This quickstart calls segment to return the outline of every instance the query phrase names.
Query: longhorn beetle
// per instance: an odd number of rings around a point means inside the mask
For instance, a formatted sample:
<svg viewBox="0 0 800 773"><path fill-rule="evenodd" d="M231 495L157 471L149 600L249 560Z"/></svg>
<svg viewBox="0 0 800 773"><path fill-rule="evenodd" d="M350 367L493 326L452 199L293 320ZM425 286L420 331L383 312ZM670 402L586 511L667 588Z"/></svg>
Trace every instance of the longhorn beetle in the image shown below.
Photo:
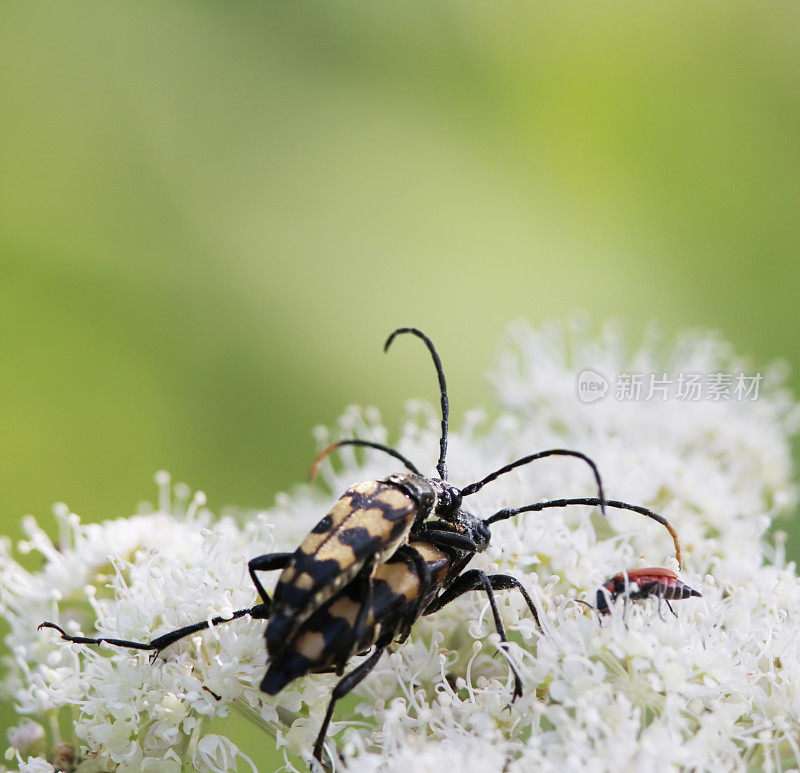
<svg viewBox="0 0 800 773"><path fill-rule="evenodd" d="M494 594L496 590L518 589L541 631L539 616L533 600L517 577L504 574L489 575L478 569L463 571L474 555L489 547L491 524L525 512L580 505L598 506L604 502L598 497L543 501L514 510L501 510L488 518L481 519L461 510L454 522L434 522L416 538L400 546L387 561L377 566L371 578L363 573L320 606L293 631L279 655L270 659L261 687L268 694L275 695L295 679L308 674L336 672L340 677L353 654L365 654L374 647L369 656L336 684L313 749L313 757L321 763L324 743L336 703L359 684L372 671L390 644L403 642L419 616L433 614L468 591L483 590L487 595L502 648L506 649L508 641ZM159 653L165 648L188 635L244 616L271 621L269 597L253 607L236 611L228 618L217 617L175 630L146 643L103 637L97 639L70 635L50 621L39 626L56 629L66 641L85 644L107 644ZM609 499L605 506L638 512L664 525L673 536L676 554L680 560L680 545L674 529L663 517L643 507ZM521 678L510 659L509 665L514 681L512 701L522 695Z"/></svg>
<svg viewBox="0 0 800 773"><path fill-rule="evenodd" d="M247 615L268 621L265 635L271 667L261 684L262 690L274 695L300 674L331 668L341 674L349 657L366 646L378 645L371 657L338 684L314 751L318 759L335 701L363 679L399 631L404 637L420 614L434 611L465 591L483 588L489 597L501 640L505 640L492 589L522 586L501 575L497 586L479 570L458 574L474 554L488 546L490 524L523 512L577 504L598 504L604 515L606 502L598 469L587 455L567 449L552 449L525 456L460 489L446 481L446 457L449 409L445 378L439 357L431 340L417 328L399 328L389 336L383 350L387 350L396 336L407 332L421 339L430 351L438 377L442 415L438 478L426 478L401 452L377 442L355 439L342 440L325 449L315 461L315 466L331 450L346 445L368 447L382 451L402 462L409 472L355 485L342 496L293 553L271 553L250 560L248 570L262 602L250 608L236 611L230 618L218 617L169 632L147 643L108 638L69 636L57 624L46 622L39 626L54 628L68 641L91 644L103 642L157 653L177 640L208 627ZM591 467L598 487L599 498L566 499L502 510L483 521L460 510L463 500L503 474L541 458L557 455L579 457ZM376 607L376 582L386 581L387 563L401 549L400 557L412 561L419 588L407 598L410 606L390 611ZM320 665L326 628L315 632L316 614L339 603L344 594L354 602L345 618L353 631L338 644L330 664ZM434 571L424 556L408 544L419 539L445 556L446 572ZM272 598L267 594L256 572L283 569ZM645 509L614 501L607 504L644 513L665 525L673 535L680 562L678 537L666 520ZM307 667L295 666L297 655L307 658ZM515 697L522 692L519 676L515 673ZM317 635L299 639L300 631ZM431 515L439 519L425 523Z"/></svg>

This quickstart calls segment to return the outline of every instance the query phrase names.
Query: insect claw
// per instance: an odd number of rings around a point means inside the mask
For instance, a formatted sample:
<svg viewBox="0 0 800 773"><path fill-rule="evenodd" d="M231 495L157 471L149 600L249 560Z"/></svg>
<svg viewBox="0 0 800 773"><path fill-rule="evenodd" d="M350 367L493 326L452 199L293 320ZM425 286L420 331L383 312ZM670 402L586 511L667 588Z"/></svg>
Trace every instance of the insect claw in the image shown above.
<svg viewBox="0 0 800 773"><path fill-rule="evenodd" d="M511 700L504 708L503 711L507 711L511 713L513 705L517 699L523 697L523 689L521 683L518 679L515 679L515 685Z"/></svg>
<svg viewBox="0 0 800 773"><path fill-rule="evenodd" d="M159 648L159 649L154 650L150 657L149 661L151 665L155 663L158 658L161 654L163 650Z"/></svg>
<svg viewBox="0 0 800 773"><path fill-rule="evenodd" d="M221 701L222 700L221 696L216 693L206 686L204 686L201 688L205 691L206 691L212 695L217 701Z"/></svg>
<svg viewBox="0 0 800 773"><path fill-rule="evenodd" d="M329 771L333 771L333 761L328 750L324 745L323 748L319 750L319 755L318 757L316 748L309 762L309 767L310 773L329 773ZM327 763L322 761L321 756L324 751L327 756Z"/></svg>
<svg viewBox="0 0 800 773"><path fill-rule="evenodd" d="M665 598L664 600L667 605L667 606L672 614L677 618L678 616L672 606L669 602L669 600Z"/></svg>

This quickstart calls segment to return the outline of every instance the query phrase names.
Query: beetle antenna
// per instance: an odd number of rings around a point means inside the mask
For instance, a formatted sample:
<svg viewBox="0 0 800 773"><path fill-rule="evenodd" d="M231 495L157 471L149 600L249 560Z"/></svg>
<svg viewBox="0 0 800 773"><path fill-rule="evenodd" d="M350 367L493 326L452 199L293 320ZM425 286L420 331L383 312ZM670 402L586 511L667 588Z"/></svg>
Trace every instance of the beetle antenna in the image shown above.
<svg viewBox="0 0 800 773"><path fill-rule="evenodd" d="M447 480L447 471L445 459L447 448L449 413L449 406L446 383L441 361L433 343L430 338L417 328L409 327L402 327L393 331L387 339L384 345L384 352L387 352L395 337L400 334L409 333L421 339L427 347L432 357L439 383L442 417L441 423L442 431L440 442L440 452L437 464L437 469L440 479Z"/></svg>
<svg viewBox="0 0 800 773"><path fill-rule="evenodd" d="M581 498L560 499L547 501L512 509L503 509L483 520L485 524L489 525L515 516L524 512L540 511L548 508L565 507L575 505L589 505L596 506L601 504L601 499L593 497ZM604 500L604 506L632 511L643 515L663 525L672 537L675 549L675 555L680 569L682 565L682 554L680 542L677 532L667 519L655 512L644 507L616 500Z"/></svg>
<svg viewBox="0 0 800 773"><path fill-rule="evenodd" d="M606 502L600 474L597 465L591 458L580 452L566 449L549 449L521 458L499 469L477 482L468 485L461 489L462 498L478 492L482 487L514 469L539 459L551 456L569 456L581 459L587 463L592 470L597 484L599 496L598 501L602 513L605 517L605 506Z"/></svg>
<svg viewBox="0 0 800 773"><path fill-rule="evenodd" d="M382 451L403 463L408 470L417 475L422 475L415 465L402 454L395 449L383 444L371 441L358 439L345 439L336 442L328 446L317 455L312 464L309 474L309 480L313 482L316 479L321 462L331 453L335 450L343 446L351 446L366 447Z"/></svg>

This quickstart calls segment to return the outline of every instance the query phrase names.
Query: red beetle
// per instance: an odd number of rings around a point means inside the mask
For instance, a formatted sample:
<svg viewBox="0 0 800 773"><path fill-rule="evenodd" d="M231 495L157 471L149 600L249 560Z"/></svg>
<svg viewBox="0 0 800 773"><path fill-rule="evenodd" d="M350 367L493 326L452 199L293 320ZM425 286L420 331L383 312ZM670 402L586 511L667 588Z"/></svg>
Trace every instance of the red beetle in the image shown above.
<svg viewBox="0 0 800 773"><path fill-rule="evenodd" d="M597 592L596 599L596 609L601 614L610 614L609 601L613 603L621 594L625 599L638 600L653 596L658 597L659 611L662 598L666 602L671 612L676 614L669 603L670 599L675 600L684 599L693 596L703 596L700 592L691 588L679 579L675 572L662 567L649 567L619 573L607 580Z"/></svg>

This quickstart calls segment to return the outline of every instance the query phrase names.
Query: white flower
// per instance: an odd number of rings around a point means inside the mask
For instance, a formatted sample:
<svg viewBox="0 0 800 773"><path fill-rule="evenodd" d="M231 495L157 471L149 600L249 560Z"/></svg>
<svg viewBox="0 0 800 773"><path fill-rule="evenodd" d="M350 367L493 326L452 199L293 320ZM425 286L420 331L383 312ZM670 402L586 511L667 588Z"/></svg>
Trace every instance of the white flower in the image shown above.
<svg viewBox="0 0 800 773"><path fill-rule="evenodd" d="M44 728L38 723L33 721L28 718L23 718L19 725L13 727L8 730L7 735L10 746L22 752L28 751L44 740L45 734Z"/></svg>
<svg viewBox="0 0 800 773"><path fill-rule="evenodd" d="M576 399L575 377L585 367L611 378L620 373L749 373L748 367L718 337L689 334L670 346L653 341L629 354L613 325L592 336L581 321L535 331L521 324L513 329L492 373L501 413L491 425L476 411L450 437L449 467L454 485L468 484L516 457L547 447L579 448L598 462L609 497L648 506L669 518L681 534L684 552L683 578L704 596L674 603L678 617L658 615L656 600L616 605L603 624L573 599L593 600L596 587L620 570L659 565L676 568L671 538L659 525L633 514L612 510L604 522L594 508L576 507L524 514L493 526L492 545L472 565L517 576L543 611L545 634L539 634L518 591L498 592L501 616L514 641L508 654L522 674L526 694L509 707L511 684L484 595L473 592L417 623L410 638L356 688L357 708L336 707L329 740L344 754L347 771L439 771L446 765L474 771L691 769L708 770L782 769L800 764L800 588L793 563L785 563L781 534L772 547L765 535L774 518L797 504L789 441L798 424L798 408L782 386L783 370L776 365L765 371L758 401L604 400L587 406ZM257 689L266 665L262 623L244 618L185 639L151 663L147 652L66 644L52 631L35 631L41 620L57 620L70 631L145 641L182 625L251 606L256 600L245 562L260 553L293 549L339 493L357 480L376 478L394 469L391 459L345 447L320 468L327 487L300 486L264 514L214 519L203 503L161 475L160 505L149 513L85 526L64 507L55 508L59 535L54 542L30 519L23 550L42 555L40 570L23 569L5 542L0 553L0 610L11 627L4 690L24 714L51 728L57 712L72 711L78 758L103 770L220 771L256 766L228 739L210 732L209 721L237 709L273 735L293 771L308 756L337 676L319 675L299 680L271 699ZM550 498L594 496L593 479L576 459L552 458L513 471L466 500L468 511L481 515ZM414 403L396 445L423 470L433 470L438 450L439 417L432 406ZM333 435L389 441L374 411L348 410ZM53 771L49 761L12 752L21 771Z"/></svg>
<svg viewBox="0 0 800 773"><path fill-rule="evenodd" d="M28 757L26 760L18 759L18 769L19 773L56 773L52 764L42 757Z"/></svg>

